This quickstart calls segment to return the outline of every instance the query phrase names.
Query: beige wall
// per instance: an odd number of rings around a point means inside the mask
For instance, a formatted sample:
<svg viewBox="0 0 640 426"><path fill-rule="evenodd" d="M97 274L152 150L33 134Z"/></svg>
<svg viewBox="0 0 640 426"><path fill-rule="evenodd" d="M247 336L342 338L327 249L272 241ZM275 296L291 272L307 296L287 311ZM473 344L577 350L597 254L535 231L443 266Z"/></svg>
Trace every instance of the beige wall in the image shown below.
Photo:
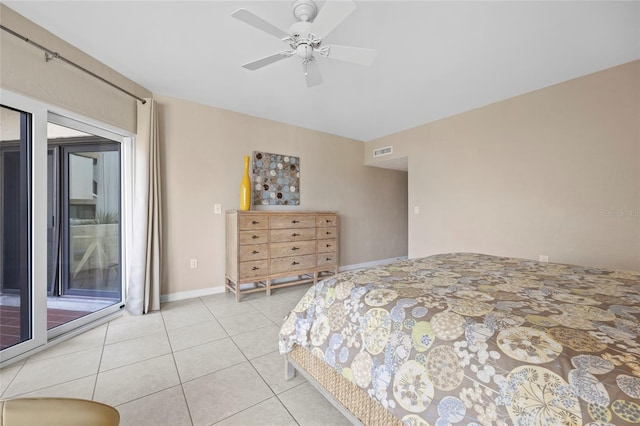
<svg viewBox="0 0 640 426"><path fill-rule="evenodd" d="M214 204L221 203L223 211L237 209L239 205L239 188L243 170L243 157L255 150L299 156L301 163L301 204L296 210L334 210L339 212L341 226L340 265L349 265L407 255L407 173L363 166L364 143L164 96L156 96L159 105L161 150L162 154L165 272L162 294L170 294L224 285L225 250L224 215L214 215ZM198 269L190 269L190 258L198 258Z"/></svg>
<svg viewBox="0 0 640 426"><path fill-rule="evenodd" d="M136 129L136 100L122 93L89 75L59 60L45 61L43 51L0 29L0 87L10 90L103 122L134 133ZM151 97L151 92L124 77L93 58L16 13L0 3L0 22L6 27L55 52L140 97Z"/></svg>
<svg viewBox="0 0 640 426"><path fill-rule="evenodd" d="M418 257L440 252L469 251L537 259L539 254L548 255L551 261L636 270L640 268L640 60L553 86L366 143L365 164L375 164L370 152L377 147L393 145L396 154L409 156L409 257ZM414 214L413 206L420 206L420 214Z"/></svg>

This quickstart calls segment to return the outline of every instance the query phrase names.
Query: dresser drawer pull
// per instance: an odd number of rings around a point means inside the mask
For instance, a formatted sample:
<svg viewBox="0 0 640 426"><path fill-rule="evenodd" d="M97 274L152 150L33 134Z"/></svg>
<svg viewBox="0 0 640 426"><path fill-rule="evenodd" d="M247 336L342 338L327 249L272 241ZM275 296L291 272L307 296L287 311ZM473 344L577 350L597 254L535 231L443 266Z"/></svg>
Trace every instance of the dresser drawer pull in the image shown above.
<svg viewBox="0 0 640 426"><path fill-rule="evenodd" d="M251 238L254 239L256 239L261 238L259 236L254 234Z"/></svg>
<svg viewBox="0 0 640 426"><path fill-rule="evenodd" d="M328 248L331 247L331 244L326 244L327 249Z"/></svg>
<svg viewBox="0 0 640 426"><path fill-rule="evenodd" d="M299 248L294 246L291 250L294 251L301 249Z"/></svg>
<svg viewBox="0 0 640 426"><path fill-rule="evenodd" d="M251 270L255 270L253 271L258 270L261 268L255 266L251 268L253 269Z"/></svg>
<svg viewBox="0 0 640 426"><path fill-rule="evenodd" d="M293 233L292 236L292 237L296 237L301 235L297 233Z"/></svg>
<svg viewBox="0 0 640 426"><path fill-rule="evenodd" d="M333 259L329 257L328 257L324 259L327 261L331 261Z"/></svg>
<svg viewBox="0 0 640 426"><path fill-rule="evenodd" d="M294 261L290 264L293 265L294 265L294 266L299 264L299 262Z"/></svg>
<svg viewBox="0 0 640 426"><path fill-rule="evenodd" d="M254 255L259 253L259 251L254 250L253 249L252 254L254 254Z"/></svg>
<svg viewBox="0 0 640 426"><path fill-rule="evenodd" d="M254 226L255 225L259 224L259 221L254 220L251 222Z"/></svg>
<svg viewBox="0 0 640 426"><path fill-rule="evenodd" d="M299 223L299 221L297 220L292 220L292 223L295 224Z"/></svg>
<svg viewBox="0 0 640 426"><path fill-rule="evenodd" d="M328 219L326 219L325 222L328 223L332 223L332 220Z"/></svg>
<svg viewBox="0 0 640 426"><path fill-rule="evenodd" d="M326 231L326 235L331 235L332 233L330 231Z"/></svg>

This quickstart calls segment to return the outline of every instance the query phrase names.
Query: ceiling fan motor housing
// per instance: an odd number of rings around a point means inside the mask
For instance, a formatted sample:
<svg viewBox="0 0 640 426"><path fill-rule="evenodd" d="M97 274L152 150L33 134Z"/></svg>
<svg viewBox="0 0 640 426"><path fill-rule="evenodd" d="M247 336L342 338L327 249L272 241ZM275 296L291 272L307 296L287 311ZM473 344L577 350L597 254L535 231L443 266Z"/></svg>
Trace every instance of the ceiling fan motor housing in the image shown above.
<svg viewBox="0 0 640 426"><path fill-rule="evenodd" d="M305 21L300 21L293 24L289 29L289 33L293 41L289 44L294 52L295 51L296 55L308 61L313 55L314 49L318 49L321 43L321 39L310 32L312 23Z"/></svg>
<svg viewBox="0 0 640 426"><path fill-rule="evenodd" d="M302 38L306 38L310 32L312 24L310 22L300 21L302 22L297 22L291 25L289 29L289 34L295 39Z"/></svg>

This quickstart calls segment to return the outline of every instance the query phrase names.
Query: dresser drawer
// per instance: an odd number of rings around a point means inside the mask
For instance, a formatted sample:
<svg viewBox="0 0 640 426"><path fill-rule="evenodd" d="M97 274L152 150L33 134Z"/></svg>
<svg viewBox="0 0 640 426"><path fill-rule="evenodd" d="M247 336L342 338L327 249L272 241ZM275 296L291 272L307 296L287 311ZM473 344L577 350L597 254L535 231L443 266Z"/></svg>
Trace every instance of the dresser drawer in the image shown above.
<svg viewBox="0 0 640 426"><path fill-rule="evenodd" d="M241 245L248 244L254 244L267 243L269 234L268 230L257 230L253 231L239 231L239 242Z"/></svg>
<svg viewBox="0 0 640 426"><path fill-rule="evenodd" d="M329 214L327 215L317 215L316 218L316 226L319 227L336 227L337 225L337 215L333 214Z"/></svg>
<svg viewBox="0 0 640 426"><path fill-rule="evenodd" d="M268 264L268 260L256 260L258 261L240 262L240 279L244 279L249 278L261 276L267 276L269 272Z"/></svg>
<svg viewBox="0 0 640 426"><path fill-rule="evenodd" d="M247 230L268 229L268 216L264 215L240 215L238 218L238 228L240 231Z"/></svg>
<svg viewBox="0 0 640 426"><path fill-rule="evenodd" d="M312 228L290 229L276 229L270 231L270 241L273 242L296 241L312 240L316 240L316 227Z"/></svg>
<svg viewBox="0 0 640 426"><path fill-rule="evenodd" d="M316 256L312 254L310 255L298 256L294 256L282 258L271 259L271 274L277 274L313 268L315 267Z"/></svg>
<svg viewBox="0 0 640 426"><path fill-rule="evenodd" d="M270 255L272 259L275 258L291 256L298 256L310 254L315 254L316 245L315 241L295 241L291 242L271 243Z"/></svg>
<svg viewBox="0 0 640 426"><path fill-rule="evenodd" d="M337 264L337 257L335 253L322 253L317 255L317 266L318 268L323 267L335 267Z"/></svg>
<svg viewBox="0 0 640 426"><path fill-rule="evenodd" d="M311 228L316 226L315 215L284 215L282 216L275 216L270 218L270 229L283 229L306 228Z"/></svg>
<svg viewBox="0 0 640 426"><path fill-rule="evenodd" d="M320 253L335 253L337 248L337 243L336 239L328 239L326 240L319 240L317 243L317 252Z"/></svg>
<svg viewBox="0 0 640 426"><path fill-rule="evenodd" d="M269 254L269 245L265 243L266 244L259 244L241 245L239 251L239 259L241 262L257 260L267 259Z"/></svg>
<svg viewBox="0 0 640 426"><path fill-rule="evenodd" d="M317 228L317 238L320 239L333 239L337 238L337 228L335 227L321 227Z"/></svg>

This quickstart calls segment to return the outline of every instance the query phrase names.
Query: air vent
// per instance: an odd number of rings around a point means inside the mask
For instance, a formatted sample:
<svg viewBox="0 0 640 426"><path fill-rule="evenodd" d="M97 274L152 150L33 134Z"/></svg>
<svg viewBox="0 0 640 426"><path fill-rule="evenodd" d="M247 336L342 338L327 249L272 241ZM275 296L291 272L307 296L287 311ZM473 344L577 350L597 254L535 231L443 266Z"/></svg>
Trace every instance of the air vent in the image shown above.
<svg viewBox="0 0 640 426"><path fill-rule="evenodd" d="M387 147L376 149L373 152L374 159L375 157L379 157L387 155L392 154L393 150L393 146L389 146Z"/></svg>

